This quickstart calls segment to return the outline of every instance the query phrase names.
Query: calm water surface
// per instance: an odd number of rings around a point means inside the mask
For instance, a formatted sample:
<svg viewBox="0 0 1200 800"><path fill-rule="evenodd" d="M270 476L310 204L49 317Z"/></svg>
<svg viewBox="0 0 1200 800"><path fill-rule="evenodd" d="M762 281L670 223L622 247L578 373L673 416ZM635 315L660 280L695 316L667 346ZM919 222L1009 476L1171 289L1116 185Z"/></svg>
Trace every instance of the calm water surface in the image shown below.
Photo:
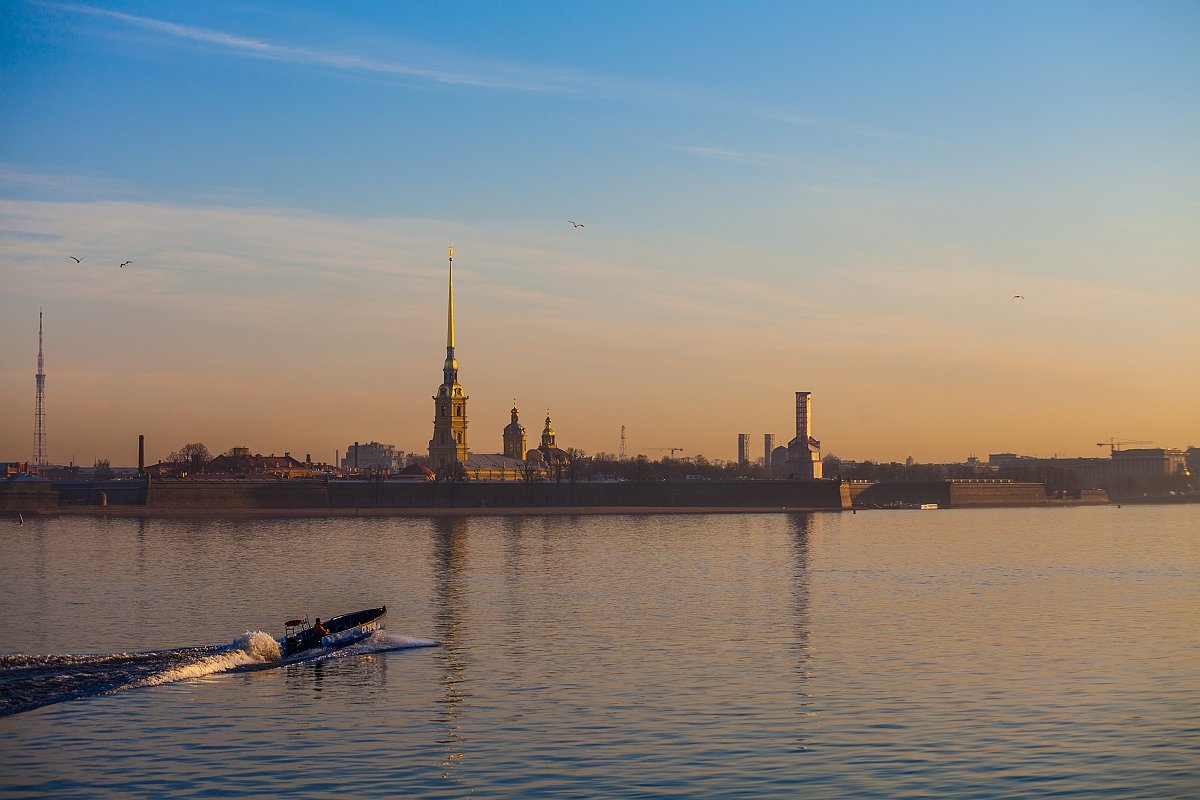
<svg viewBox="0 0 1200 800"><path fill-rule="evenodd" d="M1179 798L1200 796L1200 506L911 511L805 515L669 515L432 519L147 520L66 518L0 521L0 695L10 713L0 718L0 795L71 797L325 796L443 798L592 797L1050 797ZM388 639L355 653L280 666L259 662L231 644L253 630L279 635L286 618L335 614L382 604L389 607ZM71 699L13 713L17 708L71 695ZM436 648L406 648L422 639L441 642Z"/></svg>

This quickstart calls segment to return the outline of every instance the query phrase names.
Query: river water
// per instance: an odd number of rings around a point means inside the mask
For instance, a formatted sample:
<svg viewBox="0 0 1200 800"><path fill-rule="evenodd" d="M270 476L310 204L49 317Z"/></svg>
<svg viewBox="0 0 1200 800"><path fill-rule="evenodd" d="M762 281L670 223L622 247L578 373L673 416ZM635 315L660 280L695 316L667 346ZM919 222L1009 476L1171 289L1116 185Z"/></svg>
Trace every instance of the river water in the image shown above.
<svg viewBox="0 0 1200 800"><path fill-rule="evenodd" d="M166 520L68 517L0 521L0 796L93 797L337 796L431 798L716 798L1035 797L1180 798L1200 795L1200 505L788 514ZM270 649L286 618L335 614L387 604L387 631L351 649L281 666Z"/></svg>

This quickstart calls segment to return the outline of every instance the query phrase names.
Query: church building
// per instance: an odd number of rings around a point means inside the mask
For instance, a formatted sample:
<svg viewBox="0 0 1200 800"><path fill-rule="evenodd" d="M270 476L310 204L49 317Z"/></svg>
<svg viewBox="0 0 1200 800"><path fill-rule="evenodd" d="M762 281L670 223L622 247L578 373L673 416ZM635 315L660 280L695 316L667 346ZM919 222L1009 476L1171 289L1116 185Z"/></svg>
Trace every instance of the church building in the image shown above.
<svg viewBox="0 0 1200 800"><path fill-rule="evenodd" d="M516 402L511 410L511 421L502 431L503 452L494 454L472 454L468 445L467 395L458 380L458 364L455 354L453 269L453 246L449 250L449 271L446 356L443 367L443 382L433 397L435 408L433 435L429 442L429 465L436 473L446 475L459 463L466 478L473 480L503 480L512 481L544 478L548 476L547 466L562 462L568 456L555 445L555 436L547 413L540 449L526 451L526 431L519 421Z"/></svg>
<svg viewBox="0 0 1200 800"><path fill-rule="evenodd" d="M453 275L453 246L449 251L448 312L446 355L443 368L443 382L434 398L435 412L433 437L429 442L429 464L436 472L440 472L455 463L466 461L468 456L466 403L468 399L458 381L458 365L455 355Z"/></svg>

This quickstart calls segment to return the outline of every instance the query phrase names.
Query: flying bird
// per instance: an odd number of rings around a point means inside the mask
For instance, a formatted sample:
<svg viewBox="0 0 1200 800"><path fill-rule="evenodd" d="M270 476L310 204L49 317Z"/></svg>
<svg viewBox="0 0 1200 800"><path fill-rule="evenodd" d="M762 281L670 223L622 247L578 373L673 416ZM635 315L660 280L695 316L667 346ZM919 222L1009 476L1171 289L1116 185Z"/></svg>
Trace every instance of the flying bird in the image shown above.
<svg viewBox="0 0 1200 800"><path fill-rule="evenodd" d="M127 265L131 264L134 262L128 260L118 265L122 268Z"/></svg>
<svg viewBox="0 0 1200 800"><path fill-rule="evenodd" d="M572 226L576 228L580 228L584 227L584 225L575 221L571 220L569 220L569 222Z"/></svg>
<svg viewBox="0 0 1200 800"><path fill-rule="evenodd" d="M79 258L72 256L68 256L77 263L81 263L82 260L86 259L86 256Z"/></svg>
<svg viewBox="0 0 1200 800"><path fill-rule="evenodd" d="M1023 295L1015 295L1014 294L1013 299L1025 299Z"/></svg>

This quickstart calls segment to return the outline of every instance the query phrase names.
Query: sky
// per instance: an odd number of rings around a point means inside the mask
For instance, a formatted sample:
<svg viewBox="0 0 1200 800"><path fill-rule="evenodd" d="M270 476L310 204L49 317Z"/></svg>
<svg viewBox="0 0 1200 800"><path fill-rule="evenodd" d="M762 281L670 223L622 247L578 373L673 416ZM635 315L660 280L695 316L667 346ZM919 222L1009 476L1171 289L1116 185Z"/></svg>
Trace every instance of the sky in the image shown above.
<svg viewBox="0 0 1200 800"><path fill-rule="evenodd" d="M533 447L549 411L561 446L616 454L624 425L628 453L735 459L738 433L750 433L755 457L767 432L783 444L794 435L794 392L811 391L813 432L825 453L846 459L956 461L997 452L1098 457L1111 437L1176 448L1200 443L1200 5L1193 2L608 2L600 3L0 2L0 462L32 456L39 308L44 314L47 452L51 462L135 464L140 433L151 463L190 442L331 460L355 440L426 452L445 347L447 247L455 246L456 353L467 394L471 451L498 452L514 399Z"/></svg>

